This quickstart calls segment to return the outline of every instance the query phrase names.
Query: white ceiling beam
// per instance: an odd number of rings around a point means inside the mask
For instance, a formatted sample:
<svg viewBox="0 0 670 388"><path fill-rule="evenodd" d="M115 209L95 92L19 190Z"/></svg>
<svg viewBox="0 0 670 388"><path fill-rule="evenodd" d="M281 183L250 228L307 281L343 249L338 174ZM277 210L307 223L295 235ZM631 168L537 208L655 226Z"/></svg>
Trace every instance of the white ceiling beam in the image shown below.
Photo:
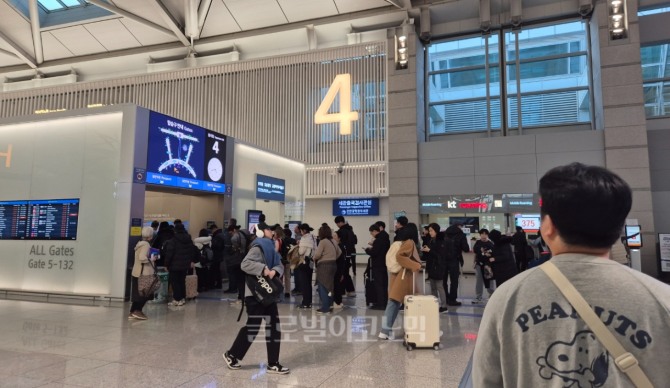
<svg viewBox="0 0 670 388"><path fill-rule="evenodd" d="M391 4L400 9L404 9L404 4L399 0L384 0L387 2Z"/></svg>
<svg viewBox="0 0 670 388"><path fill-rule="evenodd" d="M199 0L187 0L183 2L184 6L184 32L187 37L193 39L198 39L200 30L198 27L198 6Z"/></svg>
<svg viewBox="0 0 670 388"><path fill-rule="evenodd" d="M181 27L174 17L160 0L154 0L154 2L158 7L164 20L168 23L168 25L172 31L174 36L175 36L187 47L191 47L191 43L182 30Z"/></svg>
<svg viewBox="0 0 670 388"><path fill-rule="evenodd" d="M37 64L41 64L44 60L40 26L40 21L37 0L29 0L29 7L30 21L34 47L35 57Z"/></svg>
<svg viewBox="0 0 670 388"><path fill-rule="evenodd" d="M9 45L12 53L34 69L37 69L37 65L35 59L28 53L19 46L9 38L0 31L0 41L2 41Z"/></svg>
<svg viewBox="0 0 670 388"><path fill-rule="evenodd" d="M108 11L136 22L168 35L174 36L174 33L170 30L156 24L148 20L129 12L111 5L110 4L100 0L88 0L88 2L95 5Z"/></svg>
<svg viewBox="0 0 670 388"><path fill-rule="evenodd" d="M13 52L2 49L0 49L0 54L3 54L8 55L14 57L16 57L16 54Z"/></svg>
<svg viewBox="0 0 670 388"><path fill-rule="evenodd" d="M200 5L199 9L198 10L198 27L199 31L198 36L200 36L212 3L212 0L204 0Z"/></svg>

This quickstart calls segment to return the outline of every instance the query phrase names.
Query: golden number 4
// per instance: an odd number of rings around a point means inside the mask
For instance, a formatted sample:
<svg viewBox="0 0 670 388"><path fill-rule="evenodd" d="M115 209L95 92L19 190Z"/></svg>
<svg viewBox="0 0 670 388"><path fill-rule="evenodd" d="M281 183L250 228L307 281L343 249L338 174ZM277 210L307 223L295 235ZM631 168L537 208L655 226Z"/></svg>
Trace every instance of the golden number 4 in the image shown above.
<svg viewBox="0 0 670 388"><path fill-rule="evenodd" d="M351 135L351 123L358 120L359 113L351 110L351 78L350 74L341 74L336 76L321 104L315 114L315 124L340 123L340 135ZM339 92L339 101L340 111L337 113L328 113L328 111L333 104L336 96Z"/></svg>

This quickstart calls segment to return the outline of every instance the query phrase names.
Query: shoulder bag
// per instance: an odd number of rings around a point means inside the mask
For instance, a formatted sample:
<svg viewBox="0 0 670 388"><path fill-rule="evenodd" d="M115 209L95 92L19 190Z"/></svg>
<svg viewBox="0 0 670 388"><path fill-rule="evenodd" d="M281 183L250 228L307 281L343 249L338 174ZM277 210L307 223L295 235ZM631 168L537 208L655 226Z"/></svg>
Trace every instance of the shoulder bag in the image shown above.
<svg viewBox="0 0 670 388"><path fill-rule="evenodd" d="M264 306L268 306L279 301L283 294L283 283L278 276L271 278L269 276L257 275L251 275L247 274L245 278L246 284L257 301ZM265 262L268 267L267 260L261 247L257 245Z"/></svg>
<svg viewBox="0 0 670 388"><path fill-rule="evenodd" d="M588 303L576 289L572 284L552 262L548 261L539 267L552 281L574 308L582 319L592 331L601 344L605 347L612 357L619 370L626 374L636 387L645 388L653 388L652 384L641 368L635 356L627 351L608 329L591 308Z"/></svg>
<svg viewBox="0 0 670 388"><path fill-rule="evenodd" d="M151 259L149 262L154 270L154 273L150 275L142 275L144 266L146 264L142 263L142 267L140 275L138 278L138 294L143 298L152 298L154 293L159 289L161 285L160 278L158 277L156 269Z"/></svg>

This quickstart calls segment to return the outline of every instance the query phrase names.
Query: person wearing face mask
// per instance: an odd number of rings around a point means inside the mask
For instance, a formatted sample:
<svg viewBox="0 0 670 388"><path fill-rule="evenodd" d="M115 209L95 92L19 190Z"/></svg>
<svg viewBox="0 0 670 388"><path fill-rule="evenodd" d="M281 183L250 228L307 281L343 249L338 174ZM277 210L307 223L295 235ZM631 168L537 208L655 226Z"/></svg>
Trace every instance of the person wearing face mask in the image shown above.
<svg viewBox="0 0 670 388"><path fill-rule="evenodd" d="M447 269L447 248L443 233L441 233L439 224L435 223L431 223L428 227L428 235L429 239L425 240L422 249L426 263L426 268L431 289L431 293L440 301L439 313L443 313L448 311L446 293L443 284L444 275Z"/></svg>

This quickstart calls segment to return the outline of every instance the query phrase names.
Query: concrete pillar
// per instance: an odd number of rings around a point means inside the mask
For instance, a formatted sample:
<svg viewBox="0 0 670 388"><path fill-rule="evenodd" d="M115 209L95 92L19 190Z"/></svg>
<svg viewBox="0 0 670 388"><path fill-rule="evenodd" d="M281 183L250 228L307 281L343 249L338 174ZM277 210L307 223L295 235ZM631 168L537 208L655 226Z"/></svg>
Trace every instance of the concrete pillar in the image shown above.
<svg viewBox="0 0 670 388"><path fill-rule="evenodd" d="M594 89L596 129L604 129L605 141L606 166L626 180L633 190L633 205L628 218L637 219L643 230L642 271L652 276L657 276L657 263L655 245L656 235L654 228L649 157L641 71L640 42L637 1L627 0L628 38L619 40L610 40L608 21L608 1L598 1L591 23L591 39L593 56Z"/></svg>
<svg viewBox="0 0 670 388"><path fill-rule="evenodd" d="M388 45L389 49L388 62L388 115L387 132L389 159L388 175L389 179L389 210L391 226L394 213L404 211L411 222L419 223L418 143L425 141L424 76L424 61L423 46L412 29L408 36L408 43L409 61L407 69L396 69L394 35L397 29L388 29Z"/></svg>

